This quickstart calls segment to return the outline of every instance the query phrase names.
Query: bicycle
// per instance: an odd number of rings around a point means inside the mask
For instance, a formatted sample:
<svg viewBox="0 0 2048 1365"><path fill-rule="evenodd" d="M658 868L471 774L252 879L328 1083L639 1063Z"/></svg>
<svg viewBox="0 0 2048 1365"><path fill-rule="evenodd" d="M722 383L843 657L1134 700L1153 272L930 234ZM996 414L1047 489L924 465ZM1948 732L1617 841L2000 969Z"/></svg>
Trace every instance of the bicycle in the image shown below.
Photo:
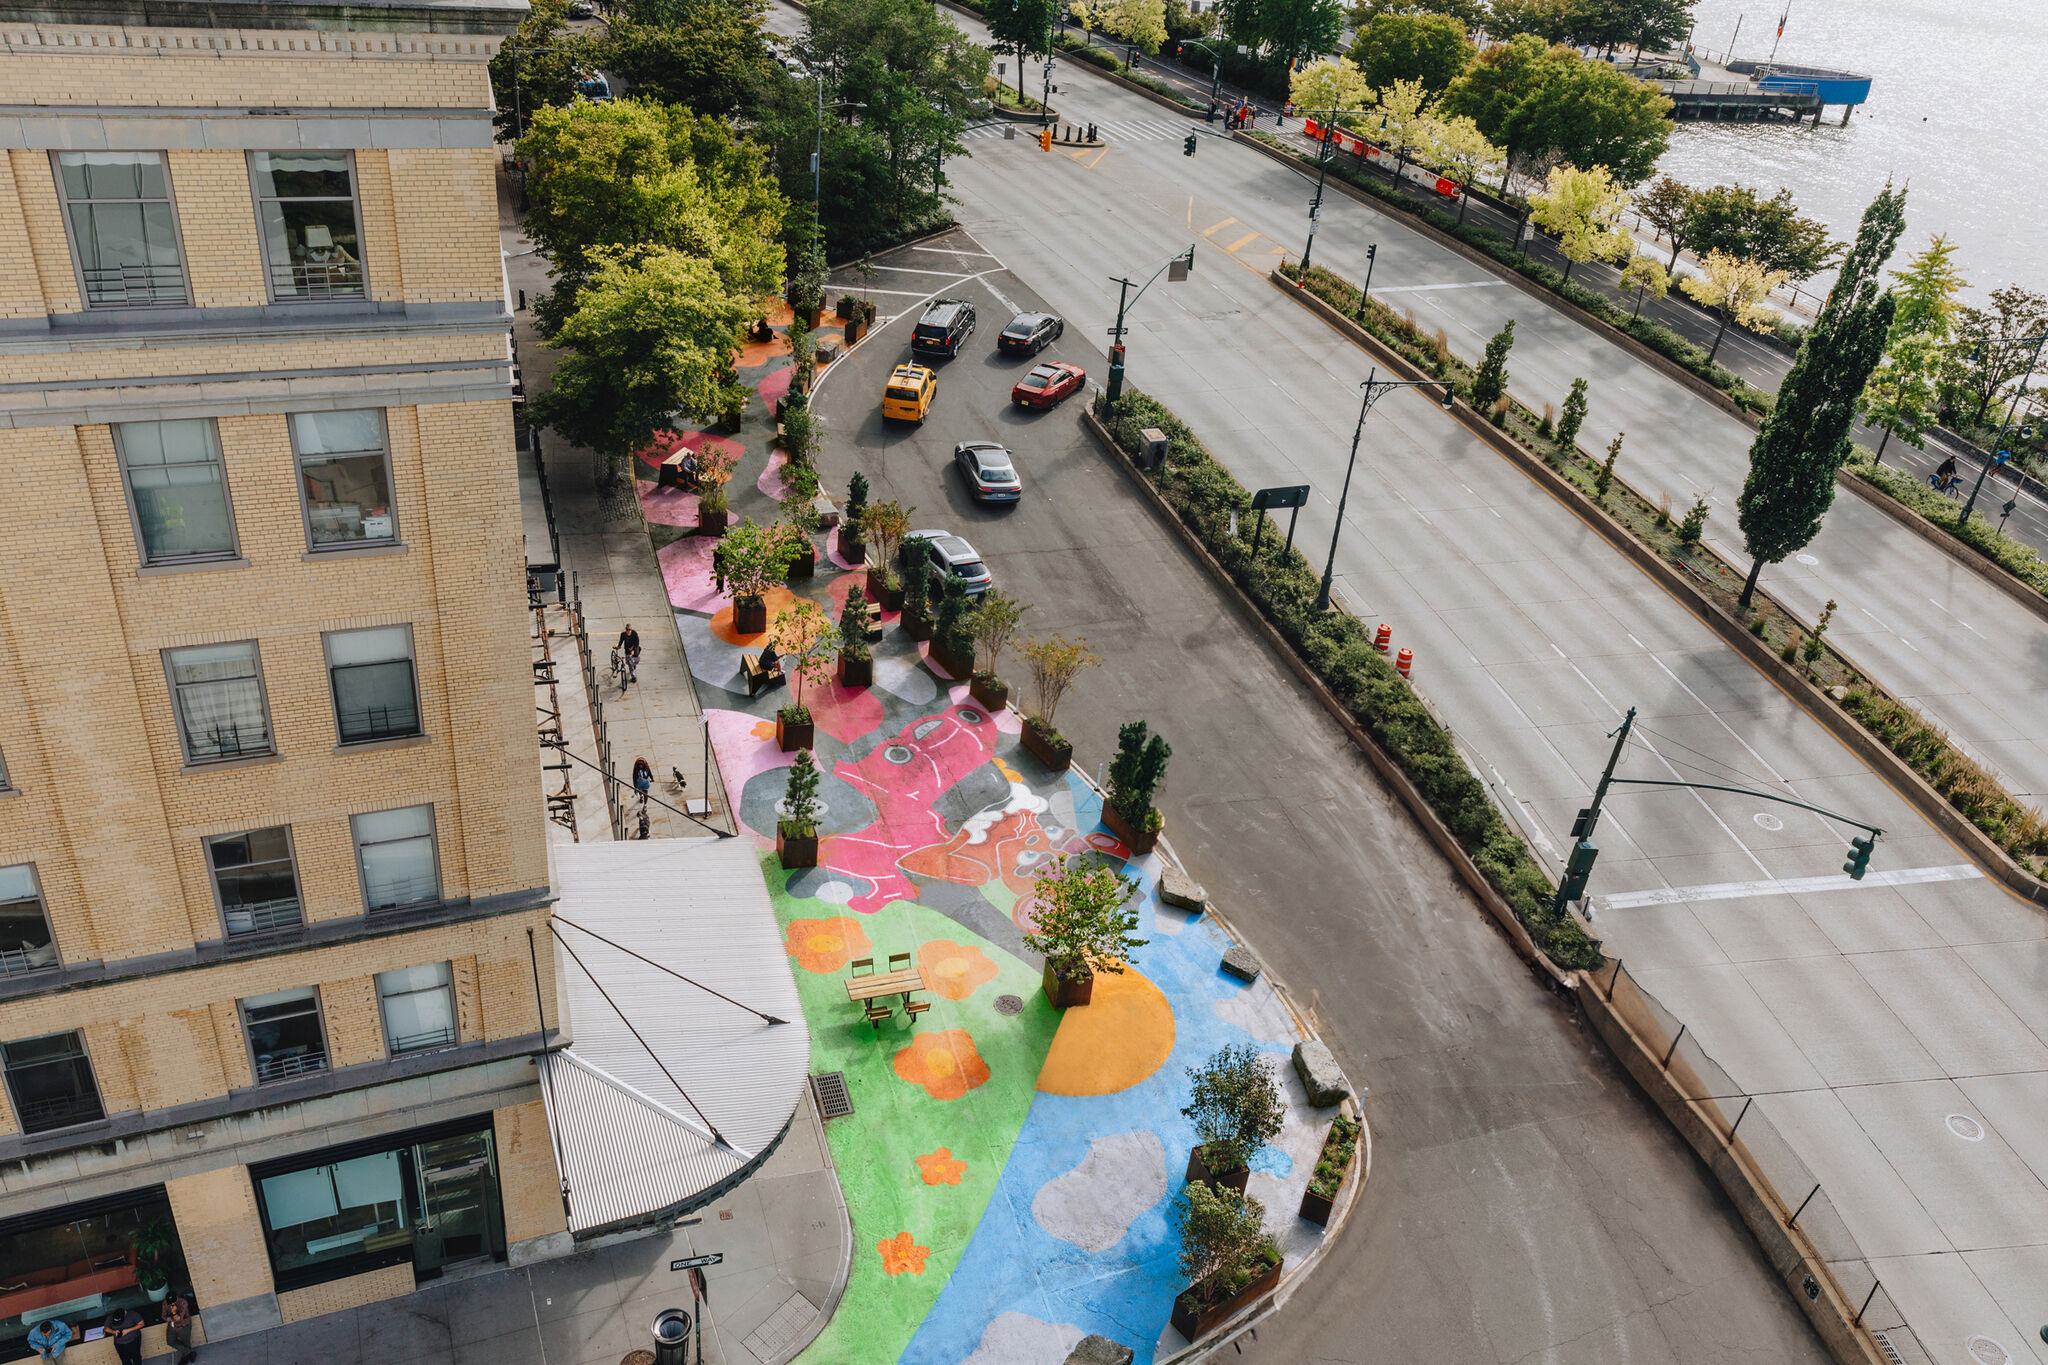
<svg viewBox="0 0 2048 1365"><path fill-rule="evenodd" d="M1944 479L1930 474L1927 481L1931 489L1953 500L1960 500L1961 495L1960 480L1953 474Z"/></svg>

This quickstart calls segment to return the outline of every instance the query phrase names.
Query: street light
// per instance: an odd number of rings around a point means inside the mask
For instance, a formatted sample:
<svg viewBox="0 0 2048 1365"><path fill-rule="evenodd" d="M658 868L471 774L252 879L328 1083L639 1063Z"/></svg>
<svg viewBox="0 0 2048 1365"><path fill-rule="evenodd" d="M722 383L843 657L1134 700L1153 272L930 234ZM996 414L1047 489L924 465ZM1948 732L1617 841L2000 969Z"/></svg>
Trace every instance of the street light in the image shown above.
<svg viewBox="0 0 2048 1365"><path fill-rule="evenodd" d="M1366 416L1377 401L1387 393L1399 388L1437 389L1440 404L1445 411L1453 411L1456 399L1455 389L1450 382L1432 380L1378 381L1376 365L1360 387L1363 395L1337 512L1330 549L1315 608L1319 613L1329 607L1334 571L1334 563L1353 471Z"/></svg>
<svg viewBox="0 0 2048 1365"><path fill-rule="evenodd" d="M1318 225L1330 158L1330 151L1336 130L1335 119L1344 111L1338 108L1325 111L1301 111L1305 119L1312 115L1324 118L1319 130L1318 174L1315 198L1311 206L1308 236L1299 270L1305 275L1310 263L1315 232Z"/></svg>
<svg viewBox="0 0 2048 1365"><path fill-rule="evenodd" d="M822 133L824 114L823 88L824 70L823 66L806 64L806 68L813 77L817 92L817 125L811 164L814 180L813 214L814 218L814 232L818 228L820 219L822 145ZM834 101L834 109L868 107L864 102Z"/></svg>
<svg viewBox="0 0 2048 1365"><path fill-rule="evenodd" d="M1956 523L1959 532L1966 528L1969 517L1982 486L1998 456L2004 453L2006 440L2011 431L2019 400L2027 390L2027 382L2038 369L2044 344L2048 344L2048 331L2038 336L2018 339L2004 344L2025 345L2031 342L2034 346L2033 356L2009 404L2008 413L1991 456L1985 460L1969 497L1963 507Z"/></svg>

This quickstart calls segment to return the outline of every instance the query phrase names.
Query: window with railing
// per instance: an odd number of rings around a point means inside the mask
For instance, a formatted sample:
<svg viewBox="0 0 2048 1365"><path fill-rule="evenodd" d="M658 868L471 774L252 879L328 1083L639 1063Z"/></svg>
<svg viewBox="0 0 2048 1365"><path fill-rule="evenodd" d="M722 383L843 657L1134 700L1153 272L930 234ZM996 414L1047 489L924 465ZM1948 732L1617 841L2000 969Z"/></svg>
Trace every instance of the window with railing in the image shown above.
<svg viewBox="0 0 2048 1365"><path fill-rule="evenodd" d="M352 159L348 152L252 152L251 165L271 295L276 301L312 301L363 297L364 279Z"/></svg>
<svg viewBox="0 0 2048 1365"><path fill-rule="evenodd" d="M0 867L0 977L16 975L58 965L57 950L33 864Z"/></svg>
<svg viewBox="0 0 2048 1365"><path fill-rule="evenodd" d="M0 1054L15 1115L22 1132L32 1134L100 1120L105 1115L80 1033L76 1030L0 1044Z"/></svg>
<svg viewBox="0 0 2048 1365"><path fill-rule="evenodd" d="M260 661L255 641L165 650L167 674L175 702L182 746L188 763L210 762L272 753L274 748L261 681Z"/></svg>
<svg viewBox="0 0 2048 1365"><path fill-rule="evenodd" d="M155 152L78 151L55 154L68 229L88 305L94 307L180 305L189 300L163 156Z"/></svg>
<svg viewBox="0 0 2048 1365"><path fill-rule="evenodd" d="M373 912L440 900L441 896L432 805L423 805L352 816L351 826L357 849L366 909Z"/></svg>
<svg viewBox="0 0 2048 1365"><path fill-rule="evenodd" d="M451 963L443 962L424 966L393 970L378 974L376 979L388 1053L396 1055L452 1045L458 1041Z"/></svg>
<svg viewBox="0 0 2048 1365"><path fill-rule="evenodd" d="M398 535L391 491L391 471L382 410L370 409L294 414L290 422L310 550L316 551L395 543Z"/></svg>
<svg viewBox="0 0 2048 1365"><path fill-rule="evenodd" d="M228 938L296 927L302 922L302 910L288 830L283 826L212 838L206 848Z"/></svg>
<svg viewBox="0 0 2048 1365"><path fill-rule="evenodd" d="M412 736L422 733L410 627L396 626L330 633L325 638L339 738L343 745Z"/></svg>
<svg viewBox="0 0 2048 1365"><path fill-rule="evenodd" d="M250 1049L253 1074L259 1085L327 1071L328 1061L317 990L308 988L278 992L243 999L240 1004Z"/></svg>
<svg viewBox="0 0 2048 1365"><path fill-rule="evenodd" d="M144 564L155 565L232 558L239 553L215 420L207 418L115 424L113 428Z"/></svg>

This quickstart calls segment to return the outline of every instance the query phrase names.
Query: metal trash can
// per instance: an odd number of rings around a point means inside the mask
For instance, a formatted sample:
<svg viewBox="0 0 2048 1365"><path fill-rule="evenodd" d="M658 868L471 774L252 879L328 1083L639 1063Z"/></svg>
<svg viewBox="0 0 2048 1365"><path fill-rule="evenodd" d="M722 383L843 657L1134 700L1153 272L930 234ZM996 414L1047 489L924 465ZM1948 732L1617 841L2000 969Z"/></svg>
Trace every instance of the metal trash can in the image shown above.
<svg viewBox="0 0 2048 1365"><path fill-rule="evenodd" d="M687 1365L689 1336L692 1320L689 1314L683 1310L671 1308L662 1310L654 1319L652 1325L655 1365Z"/></svg>

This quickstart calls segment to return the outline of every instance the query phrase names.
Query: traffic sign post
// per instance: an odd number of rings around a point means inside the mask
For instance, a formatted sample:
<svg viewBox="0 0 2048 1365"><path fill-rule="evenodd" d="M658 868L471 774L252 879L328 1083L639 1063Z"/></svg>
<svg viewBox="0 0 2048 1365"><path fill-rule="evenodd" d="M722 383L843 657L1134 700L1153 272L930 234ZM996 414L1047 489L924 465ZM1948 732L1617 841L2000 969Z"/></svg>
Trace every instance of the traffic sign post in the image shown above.
<svg viewBox="0 0 2048 1365"><path fill-rule="evenodd" d="M675 1272L722 1263L723 1257L722 1253L708 1253L674 1260L669 1263L670 1272Z"/></svg>
<svg viewBox="0 0 2048 1365"><path fill-rule="evenodd" d="M1257 560L1267 509L1292 509L1285 547L1291 549L1300 508L1305 505L1311 491L1311 485L1300 485L1260 489L1253 494L1251 508L1261 514L1255 528L1250 554L1253 562Z"/></svg>

